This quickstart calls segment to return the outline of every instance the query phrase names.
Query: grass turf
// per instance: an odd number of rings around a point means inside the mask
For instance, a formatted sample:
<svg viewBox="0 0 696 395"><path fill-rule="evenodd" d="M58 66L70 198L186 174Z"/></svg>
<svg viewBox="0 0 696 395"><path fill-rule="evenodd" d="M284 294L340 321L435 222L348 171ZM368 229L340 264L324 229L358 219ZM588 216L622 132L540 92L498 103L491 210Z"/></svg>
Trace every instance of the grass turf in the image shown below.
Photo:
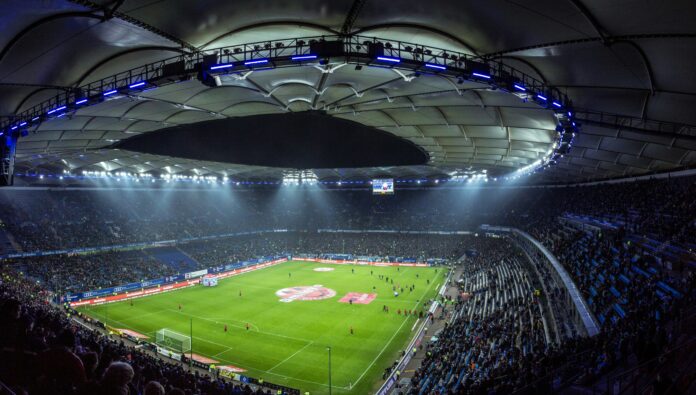
<svg viewBox="0 0 696 395"><path fill-rule="evenodd" d="M331 265L293 261L221 280L216 288L199 286L133 300L106 305L83 307L82 312L104 322L108 318L109 326L133 330L148 335L153 342L155 331L165 328L189 335L190 319L193 327L192 352L220 361L219 365L229 364L246 369L246 375L314 393L328 393L327 345L331 347L332 383L334 393L366 394L373 392L384 368L392 363L411 338L416 318L397 314L397 309L426 309L427 300L436 295L438 285L443 285L445 270L433 268ZM296 286L311 286L316 284L335 290L337 295L324 300L281 302L275 291ZM338 303L347 292L377 293L377 297L369 304ZM391 282L378 279L381 274L405 288L403 293L394 298ZM318 272L312 269L329 266L333 271ZM389 314L382 311L384 304L390 307ZM412 293L406 288L412 284L416 286ZM229 331L223 331L226 323Z"/></svg>

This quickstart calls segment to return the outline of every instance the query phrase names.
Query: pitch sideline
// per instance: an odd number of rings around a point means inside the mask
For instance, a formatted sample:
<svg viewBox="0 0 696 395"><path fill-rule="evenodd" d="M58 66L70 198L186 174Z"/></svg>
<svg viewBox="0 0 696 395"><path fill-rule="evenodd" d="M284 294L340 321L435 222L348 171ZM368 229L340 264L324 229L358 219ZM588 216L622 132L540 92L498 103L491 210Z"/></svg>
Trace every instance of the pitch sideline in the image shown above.
<svg viewBox="0 0 696 395"><path fill-rule="evenodd" d="M404 320L398 329L394 333L387 343L385 345L380 352L373 360L358 378L355 383L351 383L351 386L357 385L361 381L364 376L372 367L377 360L391 343L395 337L401 330L403 326L408 320L404 318ZM422 295L422 298L424 298L433 286L434 282L435 281L431 281L430 285ZM414 309L417 307L419 302L415 302ZM347 387L342 387L345 388Z"/></svg>

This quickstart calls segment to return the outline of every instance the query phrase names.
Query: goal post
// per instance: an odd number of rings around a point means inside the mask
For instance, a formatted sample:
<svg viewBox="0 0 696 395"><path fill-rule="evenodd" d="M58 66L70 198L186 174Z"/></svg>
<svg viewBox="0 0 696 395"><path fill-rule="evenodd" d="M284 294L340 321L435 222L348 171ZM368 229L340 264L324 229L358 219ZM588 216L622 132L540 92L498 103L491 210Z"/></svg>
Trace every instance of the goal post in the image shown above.
<svg viewBox="0 0 696 395"><path fill-rule="evenodd" d="M191 350L191 337L166 328L164 328L157 331L155 344L160 347L183 354Z"/></svg>

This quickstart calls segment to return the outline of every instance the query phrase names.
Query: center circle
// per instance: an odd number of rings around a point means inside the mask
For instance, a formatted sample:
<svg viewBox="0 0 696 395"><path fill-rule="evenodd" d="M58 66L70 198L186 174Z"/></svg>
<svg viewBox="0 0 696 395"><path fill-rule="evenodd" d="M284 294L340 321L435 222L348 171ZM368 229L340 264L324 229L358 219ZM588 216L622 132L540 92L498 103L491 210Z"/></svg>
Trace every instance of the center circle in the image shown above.
<svg viewBox="0 0 696 395"><path fill-rule="evenodd" d="M336 296L336 291L332 289L324 287L321 285L314 285L312 286L298 286L281 289L276 292L276 296L281 297L280 301L287 303L295 301L310 301L327 299Z"/></svg>

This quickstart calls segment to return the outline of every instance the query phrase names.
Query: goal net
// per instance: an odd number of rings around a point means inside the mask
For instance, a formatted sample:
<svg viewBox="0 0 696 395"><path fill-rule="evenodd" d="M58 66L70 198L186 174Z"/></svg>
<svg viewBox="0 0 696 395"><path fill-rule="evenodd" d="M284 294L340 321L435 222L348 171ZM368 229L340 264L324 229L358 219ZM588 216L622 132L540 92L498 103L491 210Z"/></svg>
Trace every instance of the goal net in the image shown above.
<svg viewBox="0 0 696 395"><path fill-rule="evenodd" d="M166 328L162 328L156 332L156 345L179 353L183 353L187 352L191 350L191 338L188 336L171 330Z"/></svg>

